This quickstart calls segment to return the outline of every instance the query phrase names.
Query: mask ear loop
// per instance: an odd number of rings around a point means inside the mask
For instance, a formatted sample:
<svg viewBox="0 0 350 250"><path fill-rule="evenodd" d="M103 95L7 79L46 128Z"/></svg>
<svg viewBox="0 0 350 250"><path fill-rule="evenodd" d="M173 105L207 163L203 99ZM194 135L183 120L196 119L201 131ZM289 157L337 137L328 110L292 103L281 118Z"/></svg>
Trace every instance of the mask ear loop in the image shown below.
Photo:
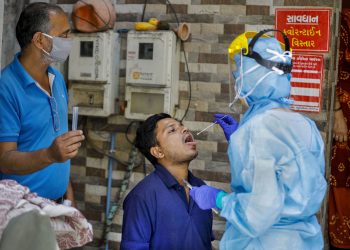
<svg viewBox="0 0 350 250"><path fill-rule="evenodd" d="M280 75L284 74L283 71L280 70L276 68L271 71L267 73L262 77L258 80L254 87L246 94L243 96L241 97L243 98L247 98L260 84L266 77L273 73L278 73L276 74ZM271 60L278 58L276 57L280 57L280 55L277 55L277 54L271 58L268 59Z"/></svg>
<svg viewBox="0 0 350 250"><path fill-rule="evenodd" d="M268 76L273 73L277 73L274 71L270 71L267 73L262 77L261 77L255 85L248 93L241 97L241 98L245 98L244 99L251 95L252 93L264 79Z"/></svg>
<svg viewBox="0 0 350 250"><path fill-rule="evenodd" d="M247 75L247 74L252 72L258 68L260 67L264 67L262 65L258 64L254 66L247 70L243 75ZM269 60L273 60L277 58L277 56L273 56L269 58L267 59ZM237 79L236 77L236 80L240 80L241 78L241 77L240 75ZM278 71L277 73L279 73Z"/></svg>
<svg viewBox="0 0 350 250"><path fill-rule="evenodd" d="M251 95L252 93L264 79L268 76L273 73L276 73L280 75L282 74L279 71L278 73L279 69L275 68L277 69L272 70L267 73L257 81L254 87L250 90L243 96L240 97L244 99ZM268 59L271 60L275 59L280 56L276 55ZM245 74L247 74L249 70L249 72L250 73L251 72L249 69ZM243 76L242 74L242 78L243 80Z"/></svg>

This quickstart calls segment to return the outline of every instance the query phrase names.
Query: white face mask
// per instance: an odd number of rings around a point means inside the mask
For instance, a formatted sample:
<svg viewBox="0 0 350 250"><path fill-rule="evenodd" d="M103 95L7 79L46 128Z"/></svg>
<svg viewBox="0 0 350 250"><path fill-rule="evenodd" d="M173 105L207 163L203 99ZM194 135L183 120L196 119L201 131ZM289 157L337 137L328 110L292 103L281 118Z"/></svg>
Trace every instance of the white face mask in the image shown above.
<svg viewBox="0 0 350 250"><path fill-rule="evenodd" d="M41 33L52 40L52 48L50 53L43 49L42 50L46 55L50 62L62 62L66 60L70 53L73 41L71 38L68 38L54 37L44 33Z"/></svg>

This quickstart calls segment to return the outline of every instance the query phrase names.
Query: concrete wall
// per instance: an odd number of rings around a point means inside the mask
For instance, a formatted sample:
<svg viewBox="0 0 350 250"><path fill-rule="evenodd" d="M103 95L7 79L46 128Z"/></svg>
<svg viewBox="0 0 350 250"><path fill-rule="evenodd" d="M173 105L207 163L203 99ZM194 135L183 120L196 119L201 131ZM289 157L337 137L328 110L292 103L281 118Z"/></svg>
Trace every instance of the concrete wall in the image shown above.
<svg viewBox="0 0 350 250"><path fill-rule="evenodd" d="M329 159L329 149L330 111L332 92L335 81L335 63L337 39L336 13L340 1L324 0L170 0L180 21L189 23L192 31L192 38L183 45L188 59L192 83L192 98L190 108L184 123L191 131L199 131L211 123L215 112L228 112L229 95L227 53L227 47L235 36L247 30L258 30L274 27L274 8L283 6L296 7L328 7L333 8L331 32L332 36L330 53L324 55L325 59L325 78L323 82L323 102L322 112L309 116L317 122L327 145L327 167ZM128 137L132 139L137 125L120 114L105 118L85 117L78 121L88 132L88 139L76 159L72 160L72 178L78 207L92 223L94 228L95 241L84 248L87 249L98 249L103 230L105 211L108 157L104 154L108 152L111 132L116 135L116 151L111 154L122 162L128 162L131 146L125 137L128 129ZM198 140L199 156L191 163L191 171L209 184L229 190L230 175L226 153L227 143L219 126L215 126L196 138ZM144 0L120 0L115 6L118 18L114 29L132 29L134 22L140 21ZM166 0L150 1L146 9L145 19L153 17L175 24L175 18ZM180 103L179 118L184 112L188 103L189 89L183 54L182 54L180 69ZM127 169L125 165L113 162L112 200L116 201ZM23 5L19 0L15 1L5 0L5 6L10 6L12 13L6 13L4 32L11 34L10 30L14 28L13 23ZM121 236L122 209L120 209L114 219L110 236L110 249L118 249ZM122 44L120 68L119 103L123 104L125 89L125 76L126 34L122 38ZM12 57L14 49L12 36L5 36L2 61L8 62L7 58ZM130 188L124 194L140 180L144 177L144 169L141 163L133 172L130 179ZM215 234L219 240L224 229L224 220L215 215L214 228ZM58 2L69 14L76 0L59 0L50 2ZM319 214L320 222L325 225L325 208ZM143 158L139 155L136 162L143 162ZM147 173L153 170L149 164L146 169ZM215 241L214 247L218 246Z"/></svg>

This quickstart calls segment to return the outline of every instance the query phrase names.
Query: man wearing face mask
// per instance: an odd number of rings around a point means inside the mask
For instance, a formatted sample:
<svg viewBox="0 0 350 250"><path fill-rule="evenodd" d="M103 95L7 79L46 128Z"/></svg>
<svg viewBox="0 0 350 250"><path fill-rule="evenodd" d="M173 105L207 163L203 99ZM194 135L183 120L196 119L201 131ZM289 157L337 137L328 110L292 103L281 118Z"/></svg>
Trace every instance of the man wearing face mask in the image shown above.
<svg viewBox="0 0 350 250"><path fill-rule="evenodd" d="M221 190L208 186L194 187L189 194L203 210L215 207L221 210L220 215L227 220L226 230L220 242L220 249L287 249L310 250L323 249L323 238L321 229L315 215L320 207L326 191L324 151L324 145L319 132L314 122L301 114L293 112L289 109L289 97L291 89L290 76L292 65L288 38L283 34L285 42L285 52L282 45L275 38L267 36L266 32L272 31L281 32L276 30L266 30L259 32L246 32L235 39L230 46L229 51L230 60L236 64L232 71L236 96L230 106L240 99L244 99L249 107L238 124L232 117L217 115L217 121L223 129L228 142L228 153L231 170L231 188L232 192L228 194Z"/></svg>
<svg viewBox="0 0 350 250"><path fill-rule="evenodd" d="M70 29L68 19L64 12L59 6L40 2L28 5L22 12L16 26L16 36L22 51L15 55L13 61L2 70L0 85L0 168L2 179L12 179L24 186L28 186L32 192L36 192L40 196L60 202L64 199L72 201L74 200L72 187L69 180L70 172L70 159L76 156L84 136L81 130L68 132L68 99L66 87L63 77L58 71L49 65L53 62L66 60L70 52L72 42L69 37Z"/></svg>

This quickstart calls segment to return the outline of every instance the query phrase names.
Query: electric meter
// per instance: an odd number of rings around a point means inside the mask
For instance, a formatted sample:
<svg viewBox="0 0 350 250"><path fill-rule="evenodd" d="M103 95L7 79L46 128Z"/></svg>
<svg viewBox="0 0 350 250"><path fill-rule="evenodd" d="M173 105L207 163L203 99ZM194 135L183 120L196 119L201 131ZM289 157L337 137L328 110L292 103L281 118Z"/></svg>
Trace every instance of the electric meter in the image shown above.
<svg viewBox="0 0 350 250"><path fill-rule="evenodd" d="M179 72L180 50L180 44L174 32L172 31L130 31L127 36L126 75L126 97L127 104L125 117L131 119L145 119L151 114L162 112L168 113L172 115L174 108L178 103L178 86Z"/></svg>
<svg viewBox="0 0 350 250"><path fill-rule="evenodd" d="M69 93L69 109L70 113L73 106L79 106L79 114L93 116L108 116L116 112L116 98L118 95L119 69L120 47L120 42L119 35L111 30L105 32L91 33L76 33L72 34L73 38L73 44L72 51L69 57L68 78L70 84Z"/></svg>

